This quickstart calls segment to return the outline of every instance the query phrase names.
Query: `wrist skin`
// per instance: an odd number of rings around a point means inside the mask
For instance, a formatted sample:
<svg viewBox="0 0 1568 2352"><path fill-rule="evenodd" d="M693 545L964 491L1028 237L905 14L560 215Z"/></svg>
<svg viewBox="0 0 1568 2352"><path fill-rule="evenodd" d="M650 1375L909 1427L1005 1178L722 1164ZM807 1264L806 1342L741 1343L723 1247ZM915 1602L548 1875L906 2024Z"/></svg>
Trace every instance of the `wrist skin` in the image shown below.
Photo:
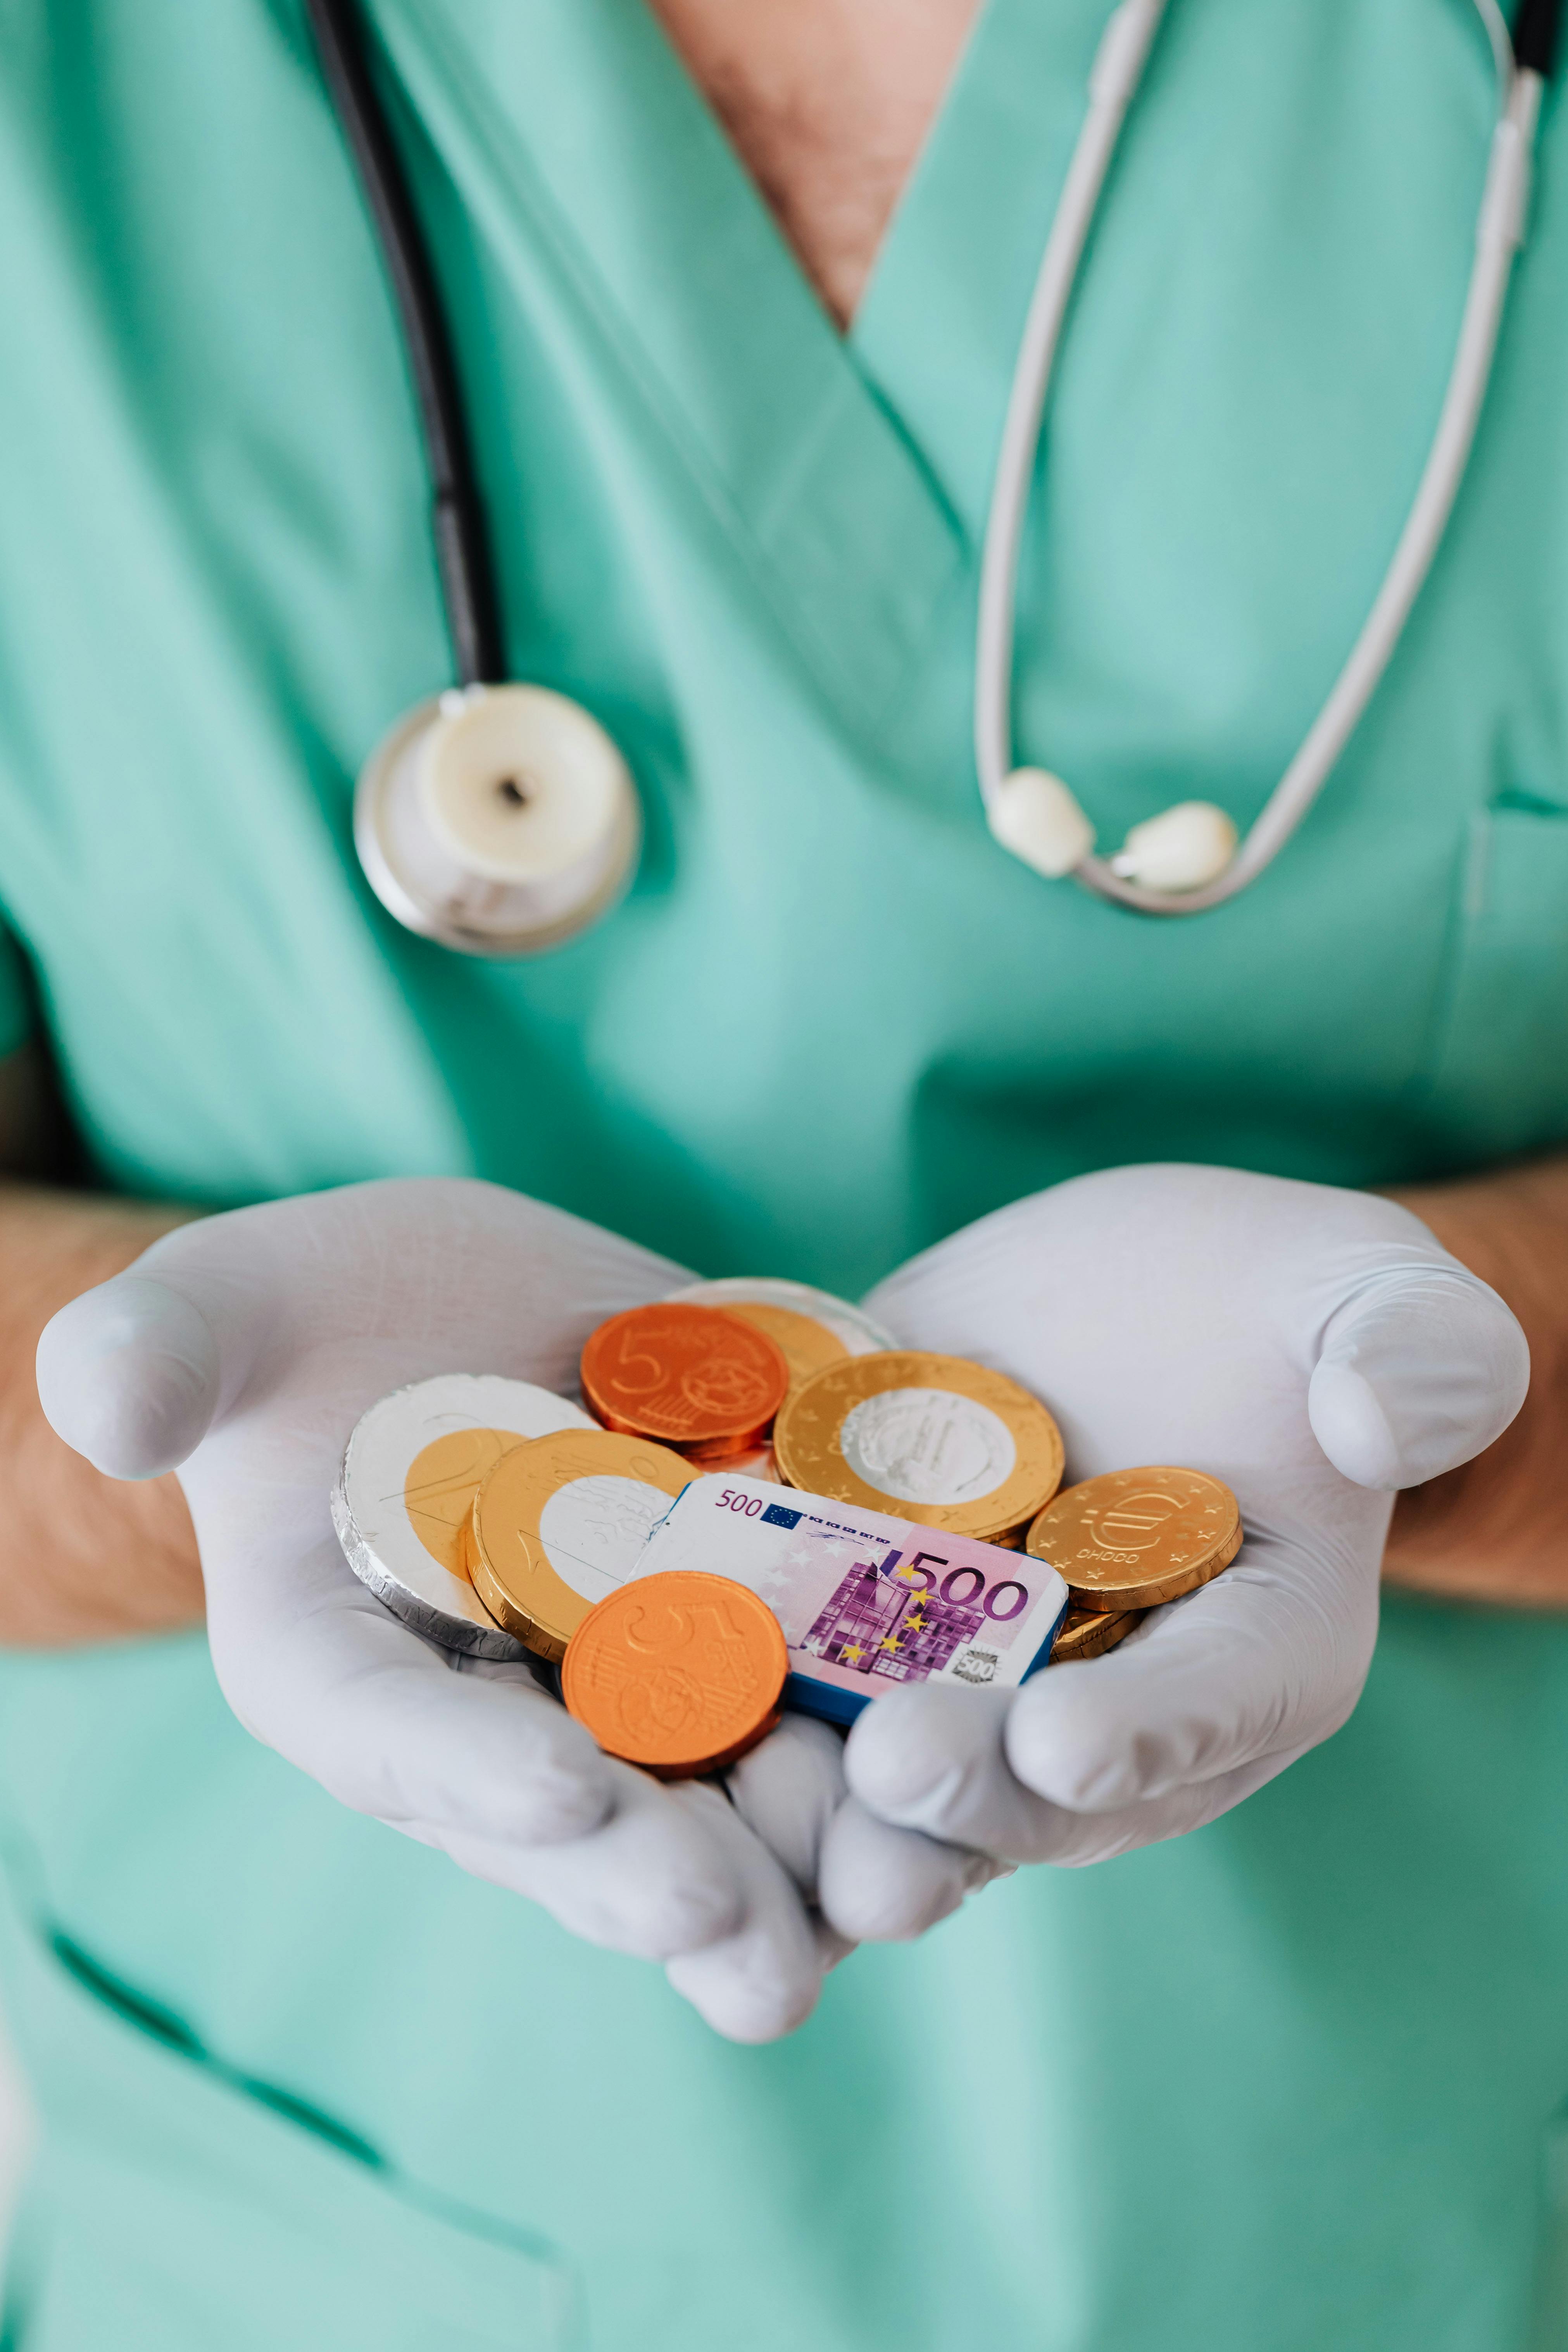
<svg viewBox="0 0 1568 2352"><path fill-rule="evenodd" d="M174 1209L0 1182L0 1466L8 1497L0 1564L0 1643L18 1648L56 1647L180 1630L201 1622L205 1610L195 1538L181 1488L173 1475L129 1485L106 1478L65 1445L42 1417L32 1371L39 1333L54 1312L74 1297L119 1273L185 1214Z"/></svg>
<svg viewBox="0 0 1568 2352"><path fill-rule="evenodd" d="M1553 1160L1525 1164L1462 1181L1400 1189L1392 1195L1422 1219L1451 1254L1500 1293L1524 1328L1532 1358L1531 1391L1518 1418L1495 1444L1472 1462L1398 1496L1383 1570L1387 1584L1440 1598L1542 1611L1568 1608L1568 1516L1563 1511L1563 1454L1568 1433L1568 1160Z"/></svg>

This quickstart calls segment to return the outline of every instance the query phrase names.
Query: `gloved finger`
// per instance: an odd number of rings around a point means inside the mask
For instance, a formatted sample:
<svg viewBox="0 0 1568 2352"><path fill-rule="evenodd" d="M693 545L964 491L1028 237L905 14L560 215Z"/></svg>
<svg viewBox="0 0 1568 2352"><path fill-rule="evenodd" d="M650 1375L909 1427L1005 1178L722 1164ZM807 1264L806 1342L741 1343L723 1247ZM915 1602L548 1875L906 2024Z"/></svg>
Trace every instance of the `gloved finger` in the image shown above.
<svg viewBox="0 0 1568 2352"><path fill-rule="evenodd" d="M857 1939L842 1935L824 1919L819 1911L813 1909L809 1914L813 1936L820 1965L825 1975L838 1967L857 1948Z"/></svg>
<svg viewBox="0 0 1568 2352"><path fill-rule="evenodd" d="M37 1373L47 1416L62 1437L110 1475L144 1478L178 1466L237 1405L288 1397L282 1421L306 1455L339 1451L358 1412L395 1382L444 1370L495 1370L568 1390L586 1332L618 1308L663 1296L687 1276L682 1269L604 1230L501 1187L465 1179L416 1179L354 1185L197 1221L163 1236L130 1270L63 1307L41 1336Z"/></svg>
<svg viewBox="0 0 1568 2352"><path fill-rule="evenodd" d="M1005 1692L967 1692L931 1685L889 1696L859 1720L864 1725L896 1705L904 1723L885 1717L879 1728L898 1735L862 1742L858 1726L847 1757L851 1779L868 1807L929 1838L959 1839L1008 1863L1083 1866L1200 1827L1283 1769L1302 1750L1298 1748L1217 1778L1108 1812L1079 1813L1053 1803L1019 1781L1007 1759L1006 1738L1011 1696Z"/></svg>
<svg viewBox="0 0 1568 2352"><path fill-rule="evenodd" d="M1046 1671L1011 1696L910 1689L883 1698L857 1725L845 1759L850 1788L884 1818L1015 1858L1056 1859L1062 1828L1029 1806L1030 1795L1068 1814L1116 1812L1328 1737L1348 1716L1363 1684L1376 1633L1376 1588L1370 1580L1352 1582L1267 1534L1252 1538L1226 1576L1155 1613L1118 1649L1090 1663Z"/></svg>
<svg viewBox="0 0 1568 2352"><path fill-rule="evenodd" d="M817 1898L826 1921L854 1941L907 1940L920 1936L958 1909L967 1895L1007 1874L1008 1865L991 1857L880 1820L851 1795L833 1813L822 1843Z"/></svg>
<svg viewBox="0 0 1568 2352"><path fill-rule="evenodd" d="M966 1850L1016 1862L1053 1861L1072 1833L1072 1817L1018 1781L1007 1760L1004 1738L1014 1694L1005 1691L965 1690L932 1684L893 1690L862 1713L850 1734L845 1759L848 1785L866 1811L889 1824Z"/></svg>
<svg viewBox="0 0 1568 2352"><path fill-rule="evenodd" d="M847 1795L843 1768L844 1736L821 1721L793 1715L725 1776L737 1811L820 1911L847 1950L860 1939L892 1940L916 1937L957 1908L966 1894L999 1874L1003 1866L987 1858L888 1825Z"/></svg>
<svg viewBox="0 0 1568 2352"><path fill-rule="evenodd" d="M1077 1814L1055 1808L1047 1850L1036 1857L1056 1867L1085 1867L1184 1834L1213 1822L1276 1777L1308 1750L1310 1742L1216 1777L1109 1813Z"/></svg>
<svg viewBox="0 0 1568 2352"><path fill-rule="evenodd" d="M297 1554L258 1554L208 1584L208 1633L216 1673L227 1701L245 1727L353 1808L384 1820L445 1825L479 1839L524 1844L579 1838L605 1820L612 1804L611 1767L588 1733L522 1672L511 1682L453 1672L444 1654L412 1634L358 1583L330 1536Z"/></svg>
<svg viewBox="0 0 1568 2352"><path fill-rule="evenodd" d="M668 1962L713 1948L725 1952L756 1930L757 1895L752 1874L718 1820L681 1802L679 1795L631 1767L605 1759L613 1801L606 1820L586 1835L547 1846L521 1844L477 1836L463 1827L405 1824L422 1842L440 1846L465 1871L538 1902L567 1930L595 1944L640 1958ZM813 1952L808 1969L797 1959L797 1974L819 1973ZM809 1948L809 1933L802 1925L798 1937Z"/></svg>
<svg viewBox="0 0 1568 2352"><path fill-rule="evenodd" d="M1468 1460L1492 1443L1518 1414L1529 1385L1531 1359L1523 1330L1500 1297L1460 1265L1435 1255L1429 1261L1399 1265L1373 1277L1336 1311L1326 1327L1309 1389L1309 1414L1320 1445L1342 1475L1365 1487L1391 1490L1420 1484Z"/></svg>
<svg viewBox="0 0 1568 2352"><path fill-rule="evenodd" d="M1012 1769L1025 1786L1075 1813L1111 1811L1246 1768L1257 1759L1326 1739L1348 1717L1364 1684L1376 1635L1379 1591L1373 1577L1336 1571L1335 1563L1276 1533L1259 1528L1226 1575L1150 1615L1132 1636L1103 1658L1037 1675L1018 1693L1007 1719L1005 1746ZM1386 1506L1363 1556L1377 1559L1388 1517Z"/></svg>
<svg viewBox="0 0 1568 2352"><path fill-rule="evenodd" d="M843 1734L826 1722L788 1713L771 1735L729 1769L725 1777L733 1804L744 1822L782 1864L809 1901L816 1900L820 1853L828 1823L844 1799Z"/></svg>
<svg viewBox="0 0 1568 2352"><path fill-rule="evenodd" d="M161 1475L184 1462L205 1436L219 1403L224 1370L217 1336L199 1307L183 1291L158 1280L126 1273L83 1294L56 1313L40 1336L37 1358L37 1390L46 1417L59 1436L100 1470L115 1478L141 1479Z"/></svg>
<svg viewBox="0 0 1568 2352"><path fill-rule="evenodd" d="M809 2015L819 1996L825 1964L819 1939L797 1887L717 1789L690 1781L671 1787L668 1795L693 1819L707 1828L730 1858L742 1892L743 1915L734 1933L667 1964L669 1980L714 2030L732 2041L752 2044L775 2040L795 2030Z"/></svg>

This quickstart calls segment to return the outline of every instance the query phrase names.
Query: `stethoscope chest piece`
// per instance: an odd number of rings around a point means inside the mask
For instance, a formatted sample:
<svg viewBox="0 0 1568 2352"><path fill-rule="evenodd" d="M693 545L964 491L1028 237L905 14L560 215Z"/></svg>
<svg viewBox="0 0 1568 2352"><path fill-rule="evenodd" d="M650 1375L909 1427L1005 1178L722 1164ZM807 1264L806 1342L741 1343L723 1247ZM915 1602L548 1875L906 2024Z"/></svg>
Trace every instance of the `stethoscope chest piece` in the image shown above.
<svg viewBox="0 0 1568 2352"><path fill-rule="evenodd" d="M637 862L641 831L637 797L626 765L608 735L579 704L543 687L510 684L449 690L410 711L382 739L362 771L355 795L354 833L361 863L379 899L402 924L448 947L484 956L521 957L552 948L595 922L627 887Z"/></svg>

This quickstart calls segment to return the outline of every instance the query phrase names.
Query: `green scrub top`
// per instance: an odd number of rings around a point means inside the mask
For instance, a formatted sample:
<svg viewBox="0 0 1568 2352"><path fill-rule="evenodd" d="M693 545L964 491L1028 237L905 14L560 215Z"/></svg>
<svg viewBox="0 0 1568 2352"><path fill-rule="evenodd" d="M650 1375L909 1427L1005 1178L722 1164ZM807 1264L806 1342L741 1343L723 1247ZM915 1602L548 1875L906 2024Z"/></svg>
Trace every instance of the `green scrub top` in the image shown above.
<svg viewBox="0 0 1568 2352"><path fill-rule="evenodd" d="M990 0L847 337L837 335L654 21L635 0L370 0L390 102L452 314L491 515L513 672L582 697L627 751L648 821L637 886L613 919L540 961L487 965L402 934L369 897L350 845L353 775L384 727L449 677L408 383L378 259L295 0L14 0L0 18L0 192L6 329L0 393L0 891L12 940L0 1046L44 1026L103 1181L220 1205L389 1172L479 1171L596 1218L710 1274L764 1269L855 1291L978 1213L1084 1169L1173 1155L1360 1185L1480 1164L1568 1136L1568 124L1548 110L1537 211L1472 467L1435 572L1378 698L1300 838L1240 901L1194 921L1152 923L1026 872L987 837L968 751L976 554L1014 352L1107 0ZM5 2343L33 2352L516 2347L537 2352L1489 2352L1568 2341L1568 1624L1397 1603L1350 1727L1239 1811L1197 1835L1084 1873L1024 1870L917 1946L859 1952L787 2043L743 2050L714 2037L663 1981L333 1801L237 1727L195 1638L0 1660L6 1978L45 2130L14 2244ZM1490 57L1468 0L1173 0L1094 233L1043 446L1021 573L1017 742L1079 789L1102 838L1187 795L1255 814L1311 719L1378 584L1424 461L1456 339L1494 103Z"/></svg>

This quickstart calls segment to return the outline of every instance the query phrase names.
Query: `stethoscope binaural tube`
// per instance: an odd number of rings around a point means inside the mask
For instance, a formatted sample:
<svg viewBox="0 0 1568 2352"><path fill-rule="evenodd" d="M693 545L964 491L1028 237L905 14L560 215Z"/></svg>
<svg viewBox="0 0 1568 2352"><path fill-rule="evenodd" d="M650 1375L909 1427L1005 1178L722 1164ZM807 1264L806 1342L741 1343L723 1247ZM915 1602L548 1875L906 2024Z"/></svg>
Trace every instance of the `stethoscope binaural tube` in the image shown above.
<svg viewBox="0 0 1568 2352"><path fill-rule="evenodd" d="M468 953L510 957L540 952L576 935L610 908L630 882L641 843L641 815L630 773L610 737L580 705L541 687L506 682L490 552L449 336L429 258L365 56L356 0L305 0L331 94L358 171L398 312L430 470L434 545L458 684L399 719L367 759L355 791L354 836L363 868L381 902L406 928ZM1385 671L1444 535L1485 401L1514 259L1525 236L1533 152L1544 83L1553 71L1563 0L1521 0L1511 40L1496 0L1473 0L1495 53L1500 102L1477 232L1477 250L1453 369L1417 493L1373 608L1316 721L1243 841L1227 814L1209 803L1189 802L1136 825L1113 858L1095 855L1093 828L1068 785L1040 767L1014 767L1011 713L1017 553L1052 373L1088 235L1168 0L1119 0L1091 69L1089 106L1042 258L1008 401L982 559L974 688L974 756L989 826L1003 845L1044 876L1073 877L1101 897L1153 915L1196 914L1235 897L1277 856L1317 798Z"/></svg>
<svg viewBox="0 0 1568 2352"><path fill-rule="evenodd" d="M614 741L581 705L543 687L506 682L493 564L448 330L426 248L366 59L356 0L305 0L327 84L358 173L396 304L432 485L432 539L458 684L399 718L371 753L355 786L354 840L362 868L380 901L406 929L465 953L515 958L552 949L595 922L629 886L641 843L640 810L631 776Z"/></svg>
<svg viewBox="0 0 1568 2352"><path fill-rule="evenodd" d="M977 772L990 826L1004 845L1049 879L1071 876L1101 897L1142 912L1169 916L1199 913L1237 896L1271 863L1311 808L1387 668L1448 523L1485 399L1515 257L1526 236L1534 145L1544 84L1554 65L1563 0L1524 0L1511 40L1495 0L1475 0L1496 58L1500 104L1477 229L1477 248L1453 369L1419 488L1379 593L1342 672L1301 746L1239 846L1232 820L1209 803L1185 803L1134 828L1116 857L1095 856L1093 829L1070 788L1042 768L1014 768L1011 716L1016 587L1020 539L1051 376L1083 250L1128 109L1140 82L1168 0L1121 0L1110 21L1091 73L1089 104L1036 282L1005 418L983 552L976 653L974 732Z"/></svg>

